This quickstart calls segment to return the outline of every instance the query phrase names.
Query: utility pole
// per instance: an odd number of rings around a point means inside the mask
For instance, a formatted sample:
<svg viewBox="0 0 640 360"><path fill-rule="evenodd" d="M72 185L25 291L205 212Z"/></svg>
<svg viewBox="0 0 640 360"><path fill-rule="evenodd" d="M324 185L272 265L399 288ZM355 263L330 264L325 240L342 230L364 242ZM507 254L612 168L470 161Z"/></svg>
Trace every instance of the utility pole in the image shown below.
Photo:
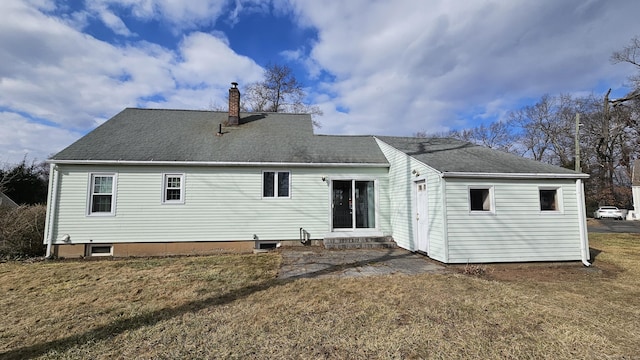
<svg viewBox="0 0 640 360"><path fill-rule="evenodd" d="M580 118L580 114L576 112L575 133L575 171L580 172L581 172L580 159L580 149L579 138Z"/></svg>

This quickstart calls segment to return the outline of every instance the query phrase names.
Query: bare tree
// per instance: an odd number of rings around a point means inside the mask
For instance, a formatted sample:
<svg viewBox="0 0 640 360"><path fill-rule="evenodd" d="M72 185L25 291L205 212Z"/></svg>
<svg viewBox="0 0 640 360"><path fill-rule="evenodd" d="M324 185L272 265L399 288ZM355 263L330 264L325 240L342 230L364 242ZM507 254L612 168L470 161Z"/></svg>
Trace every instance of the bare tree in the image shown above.
<svg viewBox="0 0 640 360"><path fill-rule="evenodd" d="M481 124L476 127L467 129L459 130L454 129L444 132L430 134L425 131L418 131L412 135L415 137L422 138L434 137L437 138L452 138L484 146L490 148L513 153L518 153L518 149L516 145L516 135L513 131L513 122L509 120L505 121L497 121L487 125Z"/></svg>
<svg viewBox="0 0 640 360"><path fill-rule="evenodd" d="M314 117L314 125L318 127L320 126L315 117L323 114L321 110L318 106L306 104L304 101L306 94L303 87L297 80L290 67L285 65L269 64L265 68L263 81L249 84L246 88L242 106L246 110L258 112L264 111L269 112L308 113Z"/></svg>
<svg viewBox="0 0 640 360"><path fill-rule="evenodd" d="M636 36L631 41L629 45L625 46L622 50L616 51L611 55L611 60L614 64L621 63L627 63L633 65L639 72L628 77L630 80L635 91L635 97L640 96L640 92L637 91L640 90L640 37Z"/></svg>
<svg viewBox="0 0 640 360"><path fill-rule="evenodd" d="M27 204L31 205L46 202L49 174L48 167L45 162L37 163L33 160L29 165L25 157L20 164L0 170L0 191L3 192L18 204Z"/></svg>
<svg viewBox="0 0 640 360"><path fill-rule="evenodd" d="M519 130L519 142L524 149L523 154L527 154L536 160L550 163L565 167L573 167L574 163L574 117L577 112L574 99L568 95L560 95L556 97L545 95L534 105L526 106L510 113L510 119Z"/></svg>
<svg viewBox="0 0 640 360"><path fill-rule="evenodd" d="M6 190L8 185L12 179L8 176L5 176L4 171L0 170L0 193L4 193Z"/></svg>
<svg viewBox="0 0 640 360"><path fill-rule="evenodd" d="M631 64L637 72L629 76L630 85L632 89L629 93L619 99L610 99L611 89L607 91L601 101L601 106L596 115L591 118L596 125L591 128L595 139L593 145L597 167L592 169L592 177L596 179L601 201L616 202L624 206L629 204L627 191L630 186L631 168L634 159L638 158L640 151L640 146L638 124L640 117L640 38L636 36L623 49L613 52L610 60L615 64L624 63Z"/></svg>
<svg viewBox="0 0 640 360"><path fill-rule="evenodd" d="M481 124L474 128L464 130L453 135L461 139L468 141L490 148L510 152L516 152L515 141L515 135L513 131L513 125L512 121L508 120L506 121L496 121L488 125Z"/></svg>
<svg viewBox="0 0 640 360"><path fill-rule="evenodd" d="M463 130L454 130L436 136L457 138L490 147L513 152L541 161L573 169L575 165L575 137L577 131L581 156L581 169L592 176L586 181L587 205L592 207L606 203L625 207L631 205L630 186L633 160L640 158L640 37L634 37L628 46L612 54L611 59L613 63L630 63L636 71L629 78L632 90L624 96L616 99L610 99L611 89L604 96L598 95L576 98L569 95L561 95L555 96L545 95L536 103L511 112L507 122L497 122L487 126L483 125ZM580 114L581 126L576 130L575 115ZM424 137L429 136L424 132L417 132L415 136Z"/></svg>

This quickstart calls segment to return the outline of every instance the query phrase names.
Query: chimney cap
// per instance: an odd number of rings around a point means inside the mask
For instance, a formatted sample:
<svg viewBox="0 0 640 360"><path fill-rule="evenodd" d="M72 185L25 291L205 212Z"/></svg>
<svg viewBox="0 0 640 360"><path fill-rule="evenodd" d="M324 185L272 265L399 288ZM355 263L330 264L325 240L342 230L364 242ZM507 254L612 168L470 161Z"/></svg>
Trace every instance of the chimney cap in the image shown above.
<svg viewBox="0 0 640 360"><path fill-rule="evenodd" d="M237 82L231 82L231 85L234 87L232 88L237 88L238 84Z"/></svg>

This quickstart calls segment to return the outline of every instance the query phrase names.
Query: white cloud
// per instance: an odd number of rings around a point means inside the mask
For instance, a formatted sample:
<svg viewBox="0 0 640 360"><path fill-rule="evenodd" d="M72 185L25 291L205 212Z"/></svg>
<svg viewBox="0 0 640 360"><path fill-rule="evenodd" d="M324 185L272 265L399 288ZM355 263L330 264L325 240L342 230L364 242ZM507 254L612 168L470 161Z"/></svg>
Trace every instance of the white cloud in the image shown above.
<svg viewBox="0 0 640 360"><path fill-rule="evenodd" d="M102 5L130 9L132 15L143 20L162 20L168 22L177 29L193 29L201 25L207 25L214 24L222 12L227 0L191 0L187 1L181 0L96 0Z"/></svg>
<svg viewBox="0 0 640 360"><path fill-rule="evenodd" d="M233 25L237 24L241 15L249 13L269 13L270 9L270 5L268 1L258 0L235 0L235 5L229 13L228 17L228 21Z"/></svg>
<svg viewBox="0 0 640 360"><path fill-rule="evenodd" d="M256 81L262 77L263 70L250 58L236 54L224 40L206 33L194 32L183 38L179 46L180 59L173 69L173 73L179 81L179 85L189 87L205 85L229 85L230 81L247 82Z"/></svg>
<svg viewBox="0 0 640 360"><path fill-rule="evenodd" d="M117 16L104 5L98 2L89 2L88 8L90 12L100 19L104 25L110 29L115 33L119 35L128 37L134 35L128 28L125 24L120 17Z"/></svg>
<svg viewBox="0 0 640 360"><path fill-rule="evenodd" d="M155 45L132 33L131 18L165 24L177 30L195 29L227 16L231 21L248 13L268 12L283 16L293 15L300 26L317 29L318 38L296 48L278 52L288 61L304 64L312 79L322 80L309 89L311 98L324 110L322 133L409 135L419 130L438 132L450 127L474 125L464 121L499 119L523 99L535 99L546 93L587 93L598 86L620 87L631 69L609 63L610 52L622 48L640 29L634 15L640 12L640 3L630 2L615 7L604 2L563 1L515 2L476 1L463 4L447 1L418 2L409 0L375 2L360 0L328 2L275 0L267 4L254 0L225 1L121 0L95 0L89 9L62 8L64 3L45 0L4 0L0 2L0 50L0 110L6 120L11 113L11 128L3 123L0 136L12 130L19 138L0 143L0 153L32 151L46 154L59 150L58 143L45 137L39 140L24 133L30 129L41 135L49 129L68 141L70 136L86 132L128 106L206 109L211 105L224 106L229 82L236 81L242 86L261 78L263 70L254 60L233 51L227 35L209 27L201 31L184 31L177 44ZM81 32L99 17L117 34L128 36L123 43L111 44ZM43 125L37 119L44 119L54 126Z"/></svg>
<svg viewBox="0 0 640 360"><path fill-rule="evenodd" d="M16 164L23 160L26 156L28 160L35 160L40 161L44 160L53 153L61 150L79 137L79 134L68 130L35 123L16 113L8 112L0 112L0 149L2 149L0 157L0 167L4 167L8 164Z"/></svg>
<svg viewBox="0 0 640 360"><path fill-rule="evenodd" d="M335 76L336 81L326 85L335 95L335 106L350 109L350 121L334 121L325 115L322 120L325 132L380 132L409 135L419 129L435 132L461 120L459 114L477 107L484 116L502 117L506 108L524 98L536 98L545 93L573 92L591 89L603 82L620 88L628 69L612 66L609 62L610 52L621 47L634 35L640 32L635 17L640 11L640 3L611 4L606 2L561 1L458 2L442 1L417 2L411 0L387 2L354 1L342 2L317 2L293 0L297 22L318 29L318 38L311 51L310 60ZM623 28L612 24L626 24Z"/></svg>
<svg viewBox="0 0 640 360"><path fill-rule="evenodd" d="M169 68L173 55L165 49L141 43L138 48L130 47L119 48L78 32L57 19L24 8L17 11L6 21L0 23L0 46L6 50L0 56L0 92L4 94L0 101L0 106L15 109L61 124L78 128L87 128L92 126L96 117L116 112L124 105L135 105L136 97L147 96L174 86Z"/></svg>
<svg viewBox="0 0 640 360"><path fill-rule="evenodd" d="M54 0L26 0L26 2L39 9L45 11L52 11L56 9L56 5Z"/></svg>
<svg viewBox="0 0 640 360"><path fill-rule="evenodd" d="M34 141L38 148L32 151L43 157L60 149L57 141L44 137L39 140L24 134L29 129L41 133L42 125L32 119L42 119L55 125L51 129L68 129L65 134L77 134L85 133L126 107L135 106L148 106L205 109L211 104L226 104L225 95L231 81L237 81L243 84L259 79L263 70L254 61L231 50L227 41L221 37L199 32L186 34L177 49L173 50L144 41L131 42L124 45L109 44L82 33L69 24L68 18L62 19L41 12L25 3L13 0L6 0L0 3L0 13L8 15L0 24L0 93L0 112L29 114L21 120L21 131L17 133L16 126L0 129L3 134L13 132L26 141ZM0 153L16 153L32 152L29 147L5 140L0 146ZM70 143L69 136L64 136L65 142ZM43 151L48 144L51 150Z"/></svg>

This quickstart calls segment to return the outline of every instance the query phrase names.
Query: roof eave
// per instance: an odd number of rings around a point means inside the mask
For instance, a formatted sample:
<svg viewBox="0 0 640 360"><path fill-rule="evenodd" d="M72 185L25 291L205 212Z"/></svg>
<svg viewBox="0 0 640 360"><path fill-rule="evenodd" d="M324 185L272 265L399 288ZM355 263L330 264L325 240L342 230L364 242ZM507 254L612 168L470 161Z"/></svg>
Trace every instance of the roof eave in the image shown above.
<svg viewBox="0 0 640 360"><path fill-rule="evenodd" d="M218 161L155 161L119 160L66 160L48 159L48 163L59 165L116 165L139 166L209 166L232 167L253 167L262 166L301 167L365 167L369 168L374 167L389 167L389 163L327 163L321 162L315 163L293 162L240 162Z"/></svg>
<svg viewBox="0 0 640 360"><path fill-rule="evenodd" d="M447 178L469 178L492 179L500 178L501 179L584 179L589 178L589 174L579 173L573 173L575 174L567 173L566 174L560 173L489 173L467 172L442 172L440 177Z"/></svg>

